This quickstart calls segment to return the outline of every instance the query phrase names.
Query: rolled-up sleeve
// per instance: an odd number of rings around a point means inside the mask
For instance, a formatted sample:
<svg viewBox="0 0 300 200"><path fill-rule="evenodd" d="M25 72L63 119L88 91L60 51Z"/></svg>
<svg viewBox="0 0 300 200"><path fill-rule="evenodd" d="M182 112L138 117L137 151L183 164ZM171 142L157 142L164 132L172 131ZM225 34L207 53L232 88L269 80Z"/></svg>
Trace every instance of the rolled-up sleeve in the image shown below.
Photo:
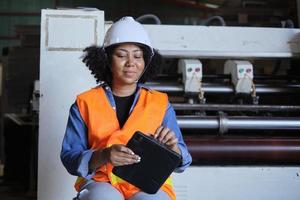
<svg viewBox="0 0 300 200"><path fill-rule="evenodd" d="M62 163L70 174L77 176L83 177L89 180L94 174L94 172L89 172L89 162L93 153L93 150L88 149L87 132L87 128L81 116L76 103L71 106L68 121L64 138L62 144L61 155L60 155Z"/></svg>
<svg viewBox="0 0 300 200"><path fill-rule="evenodd" d="M176 115L174 110L171 104L169 103L163 122L163 126L167 127L172 130L173 130L178 140L178 146L181 152L182 158L182 164L174 171L177 172L182 172L191 164L192 160L192 158L183 139L183 137L177 122Z"/></svg>

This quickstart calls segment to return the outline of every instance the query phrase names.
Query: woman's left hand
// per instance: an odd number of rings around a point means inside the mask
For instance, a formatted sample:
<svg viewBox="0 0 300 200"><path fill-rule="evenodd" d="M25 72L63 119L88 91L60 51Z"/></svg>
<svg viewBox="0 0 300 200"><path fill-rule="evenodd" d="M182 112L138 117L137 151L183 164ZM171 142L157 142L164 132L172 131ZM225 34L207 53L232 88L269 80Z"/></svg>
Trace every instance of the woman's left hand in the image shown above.
<svg viewBox="0 0 300 200"><path fill-rule="evenodd" d="M176 137L174 132L170 129L166 127L160 126L156 131L154 135L154 138L158 140L160 142L164 144L174 151L180 154L181 154L181 152L178 146L178 141L177 137Z"/></svg>

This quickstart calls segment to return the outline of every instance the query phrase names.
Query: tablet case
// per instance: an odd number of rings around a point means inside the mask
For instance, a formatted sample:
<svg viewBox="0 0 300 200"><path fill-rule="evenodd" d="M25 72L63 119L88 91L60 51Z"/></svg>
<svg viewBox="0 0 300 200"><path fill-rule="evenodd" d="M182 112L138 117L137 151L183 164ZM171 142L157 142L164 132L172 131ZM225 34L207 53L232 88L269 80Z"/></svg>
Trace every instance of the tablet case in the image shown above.
<svg viewBox="0 0 300 200"><path fill-rule="evenodd" d="M128 142L126 146L132 150L133 152L141 157L141 162L129 165L119 166L114 167L112 172L119 177L125 180L135 186L139 188L143 191L150 194L155 194L166 180L169 177L176 167L178 167L182 160L181 155L170 149L163 144L159 143L157 140L138 131L137 131Z"/></svg>

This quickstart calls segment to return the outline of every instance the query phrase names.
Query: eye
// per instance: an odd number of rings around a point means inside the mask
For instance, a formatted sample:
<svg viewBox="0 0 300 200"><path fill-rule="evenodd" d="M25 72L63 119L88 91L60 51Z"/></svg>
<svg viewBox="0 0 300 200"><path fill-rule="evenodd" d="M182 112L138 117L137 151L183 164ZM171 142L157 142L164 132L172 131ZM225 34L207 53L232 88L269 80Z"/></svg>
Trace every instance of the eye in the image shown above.
<svg viewBox="0 0 300 200"><path fill-rule="evenodd" d="M116 53L115 55L120 58L123 58L127 56L126 54L122 53Z"/></svg>
<svg viewBox="0 0 300 200"><path fill-rule="evenodd" d="M140 59L144 56L141 54L136 54L135 53L134 58L139 59Z"/></svg>

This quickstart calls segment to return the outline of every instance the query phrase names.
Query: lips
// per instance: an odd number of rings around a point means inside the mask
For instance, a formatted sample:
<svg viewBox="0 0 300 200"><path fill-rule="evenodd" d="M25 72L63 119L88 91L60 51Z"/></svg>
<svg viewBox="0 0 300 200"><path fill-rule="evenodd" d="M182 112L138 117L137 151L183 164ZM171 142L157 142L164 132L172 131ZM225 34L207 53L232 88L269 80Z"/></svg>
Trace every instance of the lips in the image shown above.
<svg viewBox="0 0 300 200"><path fill-rule="evenodd" d="M128 76L135 76L137 73L134 71L124 71L124 74Z"/></svg>

